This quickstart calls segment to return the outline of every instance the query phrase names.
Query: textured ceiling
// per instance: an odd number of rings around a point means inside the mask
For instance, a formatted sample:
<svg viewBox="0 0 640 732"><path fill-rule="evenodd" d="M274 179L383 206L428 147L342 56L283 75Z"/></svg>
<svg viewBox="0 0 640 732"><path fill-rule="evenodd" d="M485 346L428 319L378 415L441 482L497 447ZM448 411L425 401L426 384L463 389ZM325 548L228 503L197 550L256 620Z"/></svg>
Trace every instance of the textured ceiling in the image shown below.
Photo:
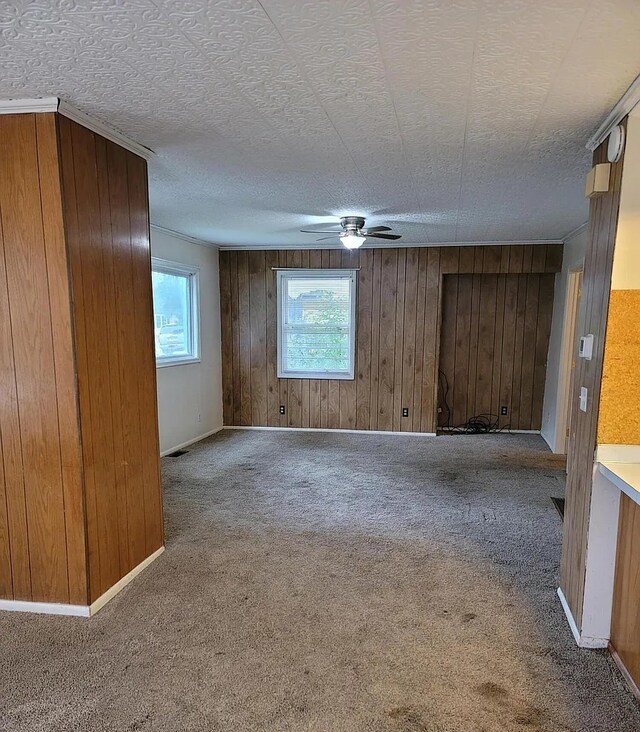
<svg viewBox="0 0 640 732"><path fill-rule="evenodd" d="M226 244L277 245L309 244L316 239L296 230L345 214L366 215L368 225L391 223L406 243L558 239L587 219L582 183L591 158L583 144L640 71L640 2L633 0L210 0L42 0L31 2L0 2L0 98L58 96L158 152L150 164L150 193L153 223L210 241Z"/></svg>

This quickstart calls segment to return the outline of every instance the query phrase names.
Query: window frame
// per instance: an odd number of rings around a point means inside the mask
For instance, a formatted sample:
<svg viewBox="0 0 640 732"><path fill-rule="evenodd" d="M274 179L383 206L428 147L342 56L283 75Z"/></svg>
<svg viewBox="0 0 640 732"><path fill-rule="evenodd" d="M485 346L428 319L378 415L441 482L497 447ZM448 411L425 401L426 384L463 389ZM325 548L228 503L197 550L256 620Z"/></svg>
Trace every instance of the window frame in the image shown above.
<svg viewBox="0 0 640 732"><path fill-rule="evenodd" d="M200 270L198 266L176 262L157 257L151 257L151 271L188 278L188 304L189 322L188 335L192 353L187 356L157 356L156 347L155 304L153 300L153 281L152 285L152 303L154 310L153 328L154 332L154 352L156 364L156 368L162 368L197 363L201 363L200 344L200 291L199 286Z"/></svg>
<svg viewBox="0 0 640 732"><path fill-rule="evenodd" d="M276 270L277 280L277 305L276 309L277 329L277 379L290 379L355 380L356 324L357 269L350 268L328 269L319 268L315 269L308 268L300 269L283 268ZM349 329L349 368L345 371L324 370L320 371L303 371L284 368L284 340L286 312L285 294L287 290L285 280L310 279L335 279L336 277L349 279L350 310Z"/></svg>

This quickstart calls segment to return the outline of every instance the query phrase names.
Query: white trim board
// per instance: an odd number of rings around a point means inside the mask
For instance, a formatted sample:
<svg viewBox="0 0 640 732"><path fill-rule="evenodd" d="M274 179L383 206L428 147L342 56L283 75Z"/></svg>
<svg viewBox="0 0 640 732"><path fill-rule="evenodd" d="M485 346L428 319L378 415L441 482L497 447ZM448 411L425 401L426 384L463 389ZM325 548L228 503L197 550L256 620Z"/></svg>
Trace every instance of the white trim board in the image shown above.
<svg viewBox="0 0 640 732"><path fill-rule="evenodd" d="M640 75L631 84L627 90L600 125L596 131L586 143L586 148L591 151L595 150L608 136L613 128L621 122L640 102Z"/></svg>
<svg viewBox="0 0 640 732"><path fill-rule="evenodd" d="M171 448L166 449L159 454L161 458L166 456L173 452L184 448L194 444L211 436L225 429L225 427L221 426L184 442Z"/></svg>
<svg viewBox="0 0 640 732"><path fill-rule="evenodd" d="M567 601L561 588L557 588L557 594L561 603L575 641L579 647L588 649L608 648L608 639L586 637L580 634L577 626Z"/></svg>
<svg viewBox="0 0 640 732"><path fill-rule="evenodd" d="M221 429L228 430L243 430L266 431L314 432L337 433L341 433L365 435L391 435L402 436L425 437L436 437L436 433L424 432L412 432L408 431L404 432L398 431L364 430L332 428L317 428L295 427L263 426L232 426L226 425Z"/></svg>
<svg viewBox="0 0 640 732"><path fill-rule="evenodd" d="M165 546L161 547L144 560L98 598L90 606L59 603L36 602L16 600L0 600L0 611L27 612L41 614L81 617L90 617L94 615L161 554L165 551Z"/></svg>
<svg viewBox="0 0 640 732"><path fill-rule="evenodd" d="M564 244L563 238L543 240L497 241L427 242L418 243L402 242L365 244L359 249L394 248L453 247L484 246L513 246L544 245L560 245ZM219 251L288 250L346 249L341 243L337 242L333 244L286 244L258 245L218 244Z"/></svg>
<svg viewBox="0 0 640 732"><path fill-rule="evenodd" d="M154 230L164 234L184 241L188 243L211 248L219 248L218 244L204 240L161 226L157 224L151 223L150 227L152 231Z"/></svg>
<svg viewBox="0 0 640 732"><path fill-rule="evenodd" d="M109 140L147 160L152 158L156 155L152 150L133 140L118 130L96 119L92 116L76 108L69 103L56 97L47 97L43 98L0 100L0 115L13 114L25 114L57 112Z"/></svg>

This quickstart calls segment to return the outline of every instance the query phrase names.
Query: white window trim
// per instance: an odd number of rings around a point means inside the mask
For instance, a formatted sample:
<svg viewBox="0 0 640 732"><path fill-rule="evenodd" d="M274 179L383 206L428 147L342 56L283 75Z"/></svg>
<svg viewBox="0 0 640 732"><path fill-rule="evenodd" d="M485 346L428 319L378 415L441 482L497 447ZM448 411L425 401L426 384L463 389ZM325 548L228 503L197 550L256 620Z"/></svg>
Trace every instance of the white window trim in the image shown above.
<svg viewBox="0 0 640 732"><path fill-rule="evenodd" d="M193 352L192 356L168 357L156 357L156 369L196 363L201 363L200 336L200 316L199 312L200 302L200 289L199 285L200 275L200 270L198 266L175 262L152 256L152 271L157 271L162 273L189 276L190 331L190 340L193 345ZM154 321L154 350L155 348L155 319Z"/></svg>
<svg viewBox="0 0 640 732"><path fill-rule="evenodd" d="M356 319L356 289L357 269L287 269L277 270L277 377L284 379L312 379L355 380ZM285 279L316 279L342 277L349 276L350 282L350 303L351 309L350 316L349 339L350 347L348 371L342 371L338 372L329 370L317 371L304 371L284 370L283 365L283 322L285 311L285 305L284 298L286 289L283 285Z"/></svg>

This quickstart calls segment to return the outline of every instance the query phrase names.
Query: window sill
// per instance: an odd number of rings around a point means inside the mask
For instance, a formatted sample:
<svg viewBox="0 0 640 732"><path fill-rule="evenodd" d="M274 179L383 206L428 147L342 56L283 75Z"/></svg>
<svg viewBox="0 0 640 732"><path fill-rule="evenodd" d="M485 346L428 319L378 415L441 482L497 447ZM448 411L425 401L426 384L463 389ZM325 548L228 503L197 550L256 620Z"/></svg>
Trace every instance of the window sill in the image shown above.
<svg viewBox="0 0 640 732"><path fill-rule="evenodd" d="M184 358L180 358L160 361L156 361L156 369L162 368L192 364L196 364L201 363L201 358L186 357Z"/></svg>
<svg viewBox="0 0 640 732"><path fill-rule="evenodd" d="M323 380L355 380L355 374L318 372L286 372L286 373L277 373L277 379L300 379Z"/></svg>

